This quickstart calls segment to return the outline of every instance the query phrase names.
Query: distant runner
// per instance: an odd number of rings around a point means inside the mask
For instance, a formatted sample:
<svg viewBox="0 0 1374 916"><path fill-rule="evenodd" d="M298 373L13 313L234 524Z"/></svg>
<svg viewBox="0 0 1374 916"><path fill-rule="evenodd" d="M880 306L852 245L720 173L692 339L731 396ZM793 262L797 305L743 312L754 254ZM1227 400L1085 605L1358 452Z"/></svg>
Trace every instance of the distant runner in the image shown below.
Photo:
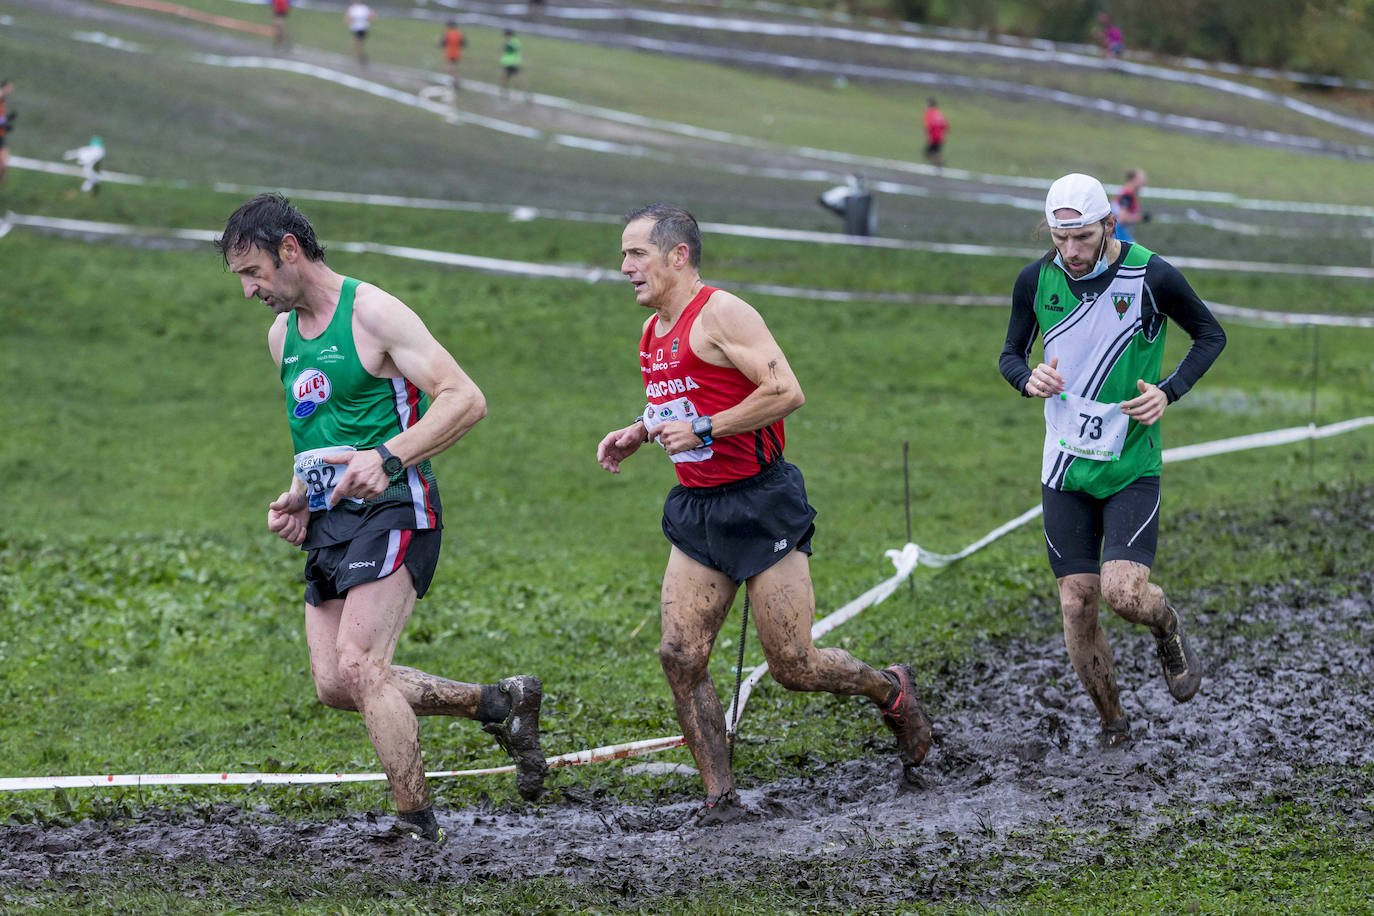
<svg viewBox="0 0 1374 916"><path fill-rule="evenodd" d="M1112 650L1097 618L1100 597L1120 616L1152 630L1167 687L1179 703L1196 695L1204 668L1184 635L1180 616L1149 576L1155 557L1159 515L1162 438L1159 422L1167 406L1188 392L1221 353L1226 341L1223 330L1178 270L1144 247L1112 238L1115 221L1103 185L1091 176L1072 173L1053 182L1044 205L1054 249L1022 270L1014 286L1010 322L999 368L1009 383L1026 397L1045 399L1046 434L1042 460L1042 502L1047 553L1057 579L1069 659L1099 712L1103 747L1119 745L1130 739L1130 724L1122 709L1114 676ZM1179 366L1160 382L1167 317L1188 332L1193 342ZM1045 361L1031 369L1026 362L1037 334L1044 339Z"/></svg>
<svg viewBox="0 0 1374 916"><path fill-rule="evenodd" d="M346 10L343 19L353 36L353 50L357 60L361 65L367 62L364 46L371 24L376 18L375 13L367 4L359 0L350 4Z"/></svg>
<svg viewBox="0 0 1374 916"><path fill-rule="evenodd" d="M1125 181L1119 193L1112 200L1112 211L1116 218L1115 236L1119 241L1134 242L1133 228L1136 224L1147 220L1148 216L1143 213L1140 201L1140 193L1147 182L1147 173L1141 169L1131 169L1126 172Z"/></svg>
<svg viewBox="0 0 1374 916"><path fill-rule="evenodd" d="M9 156L9 149L7 143L7 136L13 125L14 115L9 109L9 100L13 92L13 82L8 79L0 79L0 188L2 188L8 168Z"/></svg>
<svg viewBox="0 0 1374 916"><path fill-rule="evenodd" d="M290 10L291 0L272 0L274 28L274 47L285 50L290 50L290 42L286 28L286 21Z"/></svg>
<svg viewBox="0 0 1374 916"><path fill-rule="evenodd" d="M774 679L788 690L868 696L896 736L898 756L909 780L931 745L931 724L915 695L912 667L900 663L880 672L837 648L815 649L809 634L816 608L808 561L816 511L808 504L801 472L783 459L784 418L804 402L804 393L759 313L733 294L704 285L699 277L701 240L696 219L680 208L658 203L629 212L622 238L622 271L632 283L638 304L653 311L643 325L639 353L648 404L635 422L607 434L598 446L598 463L612 474L646 442L655 441L668 452L679 480L664 505L662 527L672 546L662 587L660 660L672 692L677 716L708 795L698 814L698 824L723 824L748 815L734 787L723 711L708 670L709 655L740 585L744 581L760 643Z"/></svg>
<svg viewBox="0 0 1374 916"><path fill-rule="evenodd" d="M925 158L932 164L938 167L943 165L942 150L945 138L949 130L949 122L939 107L936 99L930 97L924 116L924 127L927 139L927 144L924 151Z"/></svg>
<svg viewBox="0 0 1374 916"><path fill-rule="evenodd" d="M462 53L466 45L466 38L464 34L454 21L449 21L446 26L440 38L439 45L444 52L446 71L450 78L455 92L459 89L458 68Z"/></svg>
<svg viewBox="0 0 1374 916"><path fill-rule="evenodd" d="M231 216L217 245L248 298L260 298L275 316L267 339L285 389L287 416L296 453L291 484L268 508L268 529L307 552L305 567L306 632L312 674L320 702L335 708L358 711L389 780L401 820L430 841L441 839L422 765L417 714L475 718L516 761L518 790L526 800L538 797L547 768L539 742L540 680L532 676L509 677L492 686L460 683L392 663L401 630L432 580L440 550L442 515L438 487L428 459L455 443L487 413L482 393L409 307L380 289L328 269L311 224L281 195L263 194L248 201Z"/></svg>
<svg viewBox="0 0 1374 916"><path fill-rule="evenodd" d="M512 82L518 82L520 87L528 94L528 87L521 72L523 61L521 42L511 29L504 29L503 34L503 44L499 62L502 69L500 89L502 96L506 95Z"/></svg>

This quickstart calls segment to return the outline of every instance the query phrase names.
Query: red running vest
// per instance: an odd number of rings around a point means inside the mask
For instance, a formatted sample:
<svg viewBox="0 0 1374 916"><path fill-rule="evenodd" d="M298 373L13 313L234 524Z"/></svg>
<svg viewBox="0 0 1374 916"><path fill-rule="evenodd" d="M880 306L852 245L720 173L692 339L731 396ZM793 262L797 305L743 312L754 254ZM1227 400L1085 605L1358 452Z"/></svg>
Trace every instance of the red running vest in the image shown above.
<svg viewBox="0 0 1374 916"><path fill-rule="evenodd" d="M758 386L736 368L715 366L700 359L691 349L690 334L696 318L716 288L704 286L686 307L670 330L661 336L656 334L657 318L649 322L640 341L640 357L649 408L676 406L679 420L708 415L736 406ZM680 483L691 488L715 486L751 477L783 455L784 425L781 419L760 430L715 438L711 446L675 456L674 466Z"/></svg>

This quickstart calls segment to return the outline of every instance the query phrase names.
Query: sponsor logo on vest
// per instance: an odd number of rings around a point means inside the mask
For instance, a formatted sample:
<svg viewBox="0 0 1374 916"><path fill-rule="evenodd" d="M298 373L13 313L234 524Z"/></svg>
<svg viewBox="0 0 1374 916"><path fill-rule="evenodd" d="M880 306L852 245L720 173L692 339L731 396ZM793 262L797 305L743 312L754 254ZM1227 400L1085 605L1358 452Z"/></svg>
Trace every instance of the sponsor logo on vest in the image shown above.
<svg viewBox="0 0 1374 916"><path fill-rule="evenodd" d="M285 365L290 365L296 363L299 359L299 355L292 355L284 358L282 363Z"/></svg>
<svg viewBox="0 0 1374 916"><path fill-rule="evenodd" d="M1096 301L1100 294L1095 292L1091 293L1086 293L1081 297L1080 302L1084 307L1091 307Z"/></svg>
<svg viewBox="0 0 1374 916"><path fill-rule="evenodd" d="M293 412L294 416L301 419L308 417L322 404L329 399L331 392L331 385L328 377L319 369L311 368L302 372L292 384L292 392L296 402Z"/></svg>
<svg viewBox="0 0 1374 916"><path fill-rule="evenodd" d="M321 361L337 361L342 360L346 357L339 351L338 345L332 345L321 350L317 358Z"/></svg>
<svg viewBox="0 0 1374 916"><path fill-rule="evenodd" d="M1047 311L1062 312L1063 310L1063 306L1059 304L1059 298L1058 294L1052 294L1048 303L1045 307Z"/></svg>
<svg viewBox="0 0 1374 916"><path fill-rule="evenodd" d="M1119 320L1123 319L1126 312L1130 307L1135 297L1135 293L1116 293L1112 295L1113 303Z"/></svg>
<svg viewBox="0 0 1374 916"><path fill-rule="evenodd" d="M661 382L651 382L646 385L646 396L651 399L685 393L692 390L702 387L689 376L684 379L668 379Z"/></svg>
<svg viewBox="0 0 1374 916"><path fill-rule="evenodd" d="M679 338L674 338L671 345L670 355L672 359L676 359L679 351Z"/></svg>

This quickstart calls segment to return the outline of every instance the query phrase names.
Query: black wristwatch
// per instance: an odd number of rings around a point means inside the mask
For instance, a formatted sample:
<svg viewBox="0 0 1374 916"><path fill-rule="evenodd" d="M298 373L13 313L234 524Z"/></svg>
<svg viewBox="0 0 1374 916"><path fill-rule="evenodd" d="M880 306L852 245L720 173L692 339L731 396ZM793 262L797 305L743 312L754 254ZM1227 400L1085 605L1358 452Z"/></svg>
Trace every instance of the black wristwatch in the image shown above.
<svg viewBox="0 0 1374 916"><path fill-rule="evenodd" d="M697 436L701 439L704 446L708 446L712 444L713 440L712 433L712 420L710 416L700 416L692 421L691 427L693 434Z"/></svg>
<svg viewBox="0 0 1374 916"><path fill-rule="evenodd" d="M403 472L404 466L402 460L391 453L384 444L378 444L374 449L382 458L382 468L389 478L394 478Z"/></svg>

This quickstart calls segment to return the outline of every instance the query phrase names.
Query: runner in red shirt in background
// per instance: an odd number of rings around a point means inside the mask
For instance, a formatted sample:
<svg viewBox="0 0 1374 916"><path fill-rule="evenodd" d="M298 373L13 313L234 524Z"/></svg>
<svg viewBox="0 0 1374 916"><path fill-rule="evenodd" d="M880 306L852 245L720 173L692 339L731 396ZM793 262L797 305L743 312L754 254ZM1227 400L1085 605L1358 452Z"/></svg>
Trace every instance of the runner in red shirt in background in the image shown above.
<svg viewBox="0 0 1374 916"><path fill-rule="evenodd" d="M286 29L286 19L290 9L290 0L272 0L273 18L275 28L274 47L286 50L290 50L290 42Z"/></svg>
<svg viewBox="0 0 1374 916"><path fill-rule="evenodd" d="M808 563L815 510L808 504L801 472L783 459L783 419L805 401L798 382L759 313L735 295L703 285L699 275L701 234L690 212L657 203L628 213L622 240L622 271L632 282L638 303L653 311L641 330L640 357L648 405L631 425L609 432L598 445L598 461L612 473L645 442L656 441L672 459L680 484L671 490L664 507L662 527L672 546L662 587L660 660L673 695L676 713L703 780L708 799L698 813L699 825L722 824L748 815L735 790L723 710L708 671L709 655L741 582L745 583L760 643L774 679L789 690L869 696L896 737L898 755L908 780L929 749L932 728L915 695L913 670L903 663L879 672L838 648L815 649L810 634L816 606Z"/></svg>
<svg viewBox="0 0 1374 916"><path fill-rule="evenodd" d="M927 145L924 151L925 158L932 164L938 166L943 166L942 149L944 139L949 129L949 122L938 106L936 99L930 97L924 116L924 123L927 139Z"/></svg>

